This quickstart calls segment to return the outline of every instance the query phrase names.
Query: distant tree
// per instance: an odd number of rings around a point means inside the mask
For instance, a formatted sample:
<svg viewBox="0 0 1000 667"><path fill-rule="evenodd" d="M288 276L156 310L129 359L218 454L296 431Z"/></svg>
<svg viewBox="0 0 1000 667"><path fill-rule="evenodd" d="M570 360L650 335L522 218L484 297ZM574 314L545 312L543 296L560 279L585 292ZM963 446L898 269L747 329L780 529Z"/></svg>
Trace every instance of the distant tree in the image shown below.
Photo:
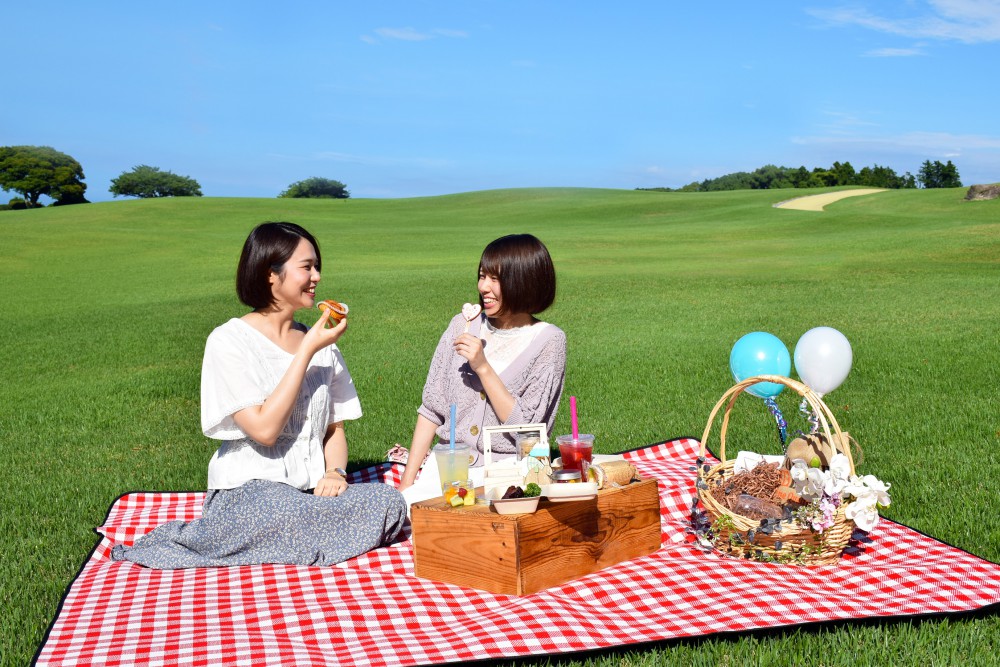
<svg viewBox="0 0 1000 667"><path fill-rule="evenodd" d="M345 185L339 181L318 177L313 177L291 184L285 191L278 195L279 198L330 198L345 199L351 197Z"/></svg>
<svg viewBox="0 0 1000 667"><path fill-rule="evenodd" d="M751 189L753 182L753 175L747 172L735 172L713 179L707 179L701 182L699 189L701 191L716 191L746 189Z"/></svg>
<svg viewBox="0 0 1000 667"><path fill-rule="evenodd" d="M854 168L850 162L841 163L839 162L834 162L830 170L834 177L835 182L832 184L840 186L853 185L856 183L856 173Z"/></svg>
<svg viewBox="0 0 1000 667"><path fill-rule="evenodd" d="M810 187L828 187L836 185L836 176L830 171L824 168L818 167L814 167L810 175Z"/></svg>
<svg viewBox="0 0 1000 667"><path fill-rule="evenodd" d="M922 164L917 176L917 180L923 188L937 188L940 181L940 169L943 165L938 160L933 163L926 159Z"/></svg>
<svg viewBox="0 0 1000 667"><path fill-rule="evenodd" d="M895 189L903 187L903 179L896 174L895 171L888 167L884 167L876 164L874 167L864 167L858 172L855 180L855 184L873 187Z"/></svg>
<svg viewBox="0 0 1000 667"><path fill-rule="evenodd" d="M773 165L767 165L757 169L751 175L751 189L775 189L792 187L792 182L790 176L791 170Z"/></svg>
<svg viewBox="0 0 1000 667"><path fill-rule="evenodd" d="M130 196L142 198L164 197L203 196L198 181L186 176L180 176L168 171L162 171L157 167L145 165L140 165L112 180L109 190L115 197L122 196Z"/></svg>
<svg viewBox="0 0 1000 667"><path fill-rule="evenodd" d="M891 168L878 165L863 168L857 173L850 162L834 162L830 168L815 167L810 171L805 167L791 168L772 165L766 165L751 172L735 172L711 179L691 183L678 189L683 192L698 192L747 189L806 188L858 185L891 189L916 188L918 180L925 187L961 187L957 169L950 161L945 166L938 162L925 161L917 178L907 171L901 177ZM645 188L646 190L669 191L671 188Z"/></svg>
<svg viewBox="0 0 1000 667"><path fill-rule="evenodd" d="M939 161L930 162L929 160L925 160L918 173L917 180L924 188L944 188L961 187L962 185L956 166L949 160L947 164L943 164Z"/></svg>
<svg viewBox="0 0 1000 667"><path fill-rule="evenodd" d="M50 147L44 146L0 146L0 188L21 194L28 208L37 206L41 195L49 196L58 203L88 203L84 196L86 185L81 181L85 178L82 167L75 159Z"/></svg>
<svg viewBox="0 0 1000 667"><path fill-rule="evenodd" d="M962 183L959 176L956 166L950 160L941 168L941 176L940 187L945 188L962 187Z"/></svg>
<svg viewBox="0 0 1000 667"><path fill-rule="evenodd" d="M803 166L801 166L797 169L789 171L789 179L793 187L798 188L809 187L811 173Z"/></svg>

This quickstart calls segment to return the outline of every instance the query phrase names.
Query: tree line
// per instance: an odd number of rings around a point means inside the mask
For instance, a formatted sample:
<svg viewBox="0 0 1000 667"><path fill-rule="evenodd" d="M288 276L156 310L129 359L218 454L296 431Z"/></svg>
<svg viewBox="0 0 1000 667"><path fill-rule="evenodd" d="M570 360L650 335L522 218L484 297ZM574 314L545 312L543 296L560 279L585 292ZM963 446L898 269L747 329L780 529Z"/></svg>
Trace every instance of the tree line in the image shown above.
<svg viewBox="0 0 1000 667"><path fill-rule="evenodd" d="M42 195L51 198L54 205L90 203L84 196L87 187L82 165L70 156L47 146L2 146L0 150L0 188L21 195L4 205L0 205L0 209L18 209L39 207ZM141 198L202 196L201 185L194 179L147 165L139 165L111 180L109 191L113 196L136 197ZM337 180L314 177L292 184L277 196L285 198L349 198L350 194L345 185Z"/></svg>
<svg viewBox="0 0 1000 667"><path fill-rule="evenodd" d="M680 188L636 188L640 190L696 192L748 189L808 188L842 186L863 186L892 189L913 188L941 188L962 187L957 167L949 160L946 164L936 161L925 160L916 177L909 172L899 175L889 167L877 165L856 171L850 162L834 162L830 168L816 167L810 171L803 166L796 168L767 165L750 172L736 172L716 178L693 182Z"/></svg>
<svg viewBox="0 0 1000 667"><path fill-rule="evenodd" d="M876 165L856 171L850 162L834 162L830 168L792 168L767 165L750 172L738 172L689 184L677 189L664 187L640 188L636 190L696 192L749 189L806 188L841 186L864 186L893 189L906 188L949 188L962 186L957 168L950 160L945 164L925 160L916 177L907 172L899 176L892 168ZM0 188L22 195L1 208L32 208L40 205L40 198L47 195L55 205L87 203L83 169L79 162L70 156L47 146L0 146ZM114 196L149 198L157 197L202 196L200 184L194 179L147 165L139 165L111 180L109 191ZM331 179L313 177L292 184L277 196L281 198L350 198L350 193L342 182Z"/></svg>

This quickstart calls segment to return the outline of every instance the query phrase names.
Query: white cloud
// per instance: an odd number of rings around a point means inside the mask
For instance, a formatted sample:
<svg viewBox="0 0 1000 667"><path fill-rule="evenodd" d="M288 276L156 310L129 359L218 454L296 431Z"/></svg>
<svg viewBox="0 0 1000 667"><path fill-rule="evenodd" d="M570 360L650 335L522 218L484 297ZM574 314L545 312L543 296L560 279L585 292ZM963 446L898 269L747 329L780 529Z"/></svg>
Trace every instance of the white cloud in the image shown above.
<svg viewBox="0 0 1000 667"><path fill-rule="evenodd" d="M384 38L406 41L422 41L432 39L433 35L429 33L419 31L411 27L406 27L402 28L379 28L375 30L376 34Z"/></svg>
<svg viewBox="0 0 1000 667"><path fill-rule="evenodd" d="M816 136L796 137L792 139L793 143L804 145L834 144L869 150L893 151L909 153L923 153L954 156L960 155L966 151L994 151L1000 148L1000 137L977 135L966 135L937 132L912 132L900 135L872 136L865 137L857 136Z"/></svg>
<svg viewBox="0 0 1000 667"><path fill-rule="evenodd" d="M1000 41L1000 0L929 0L928 6L922 14L903 18L893 18L877 15L865 9L850 7L831 9L813 9L807 10L811 15L836 25L855 25L890 34L914 38L924 38L961 41L968 44Z"/></svg>
<svg viewBox="0 0 1000 667"><path fill-rule="evenodd" d="M877 124L871 121L865 120L851 113L838 111L824 111L823 115L829 118L829 121L820 126L829 133L840 135L856 132L857 128L876 126Z"/></svg>
<svg viewBox="0 0 1000 667"><path fill-rule="evenodd" d="M460 30L441 28L436 28L429 31L423 31L410 27L395 28L389 27L381 27L374 30L377 36L387 40L410 41L427 41L438 37L459 38L467 38L469 33ZM369 35L364 35L360 38L367 43L378 43L377 39Z"/></svg>
<svg viewBox="0 0 1000 667"><path fill-rule="evenodd" d="M908 57L924 55L923 51L918 48L882 48L870 51L864 54L866 57Z"/></svg>
<svg viewBox="0 0 1000 667"><path fill-rule="evenodd" d="M433 33L444 37L459 38L468 38L468 33L464 31L458 30L438 28L433 30Z"/></svg>

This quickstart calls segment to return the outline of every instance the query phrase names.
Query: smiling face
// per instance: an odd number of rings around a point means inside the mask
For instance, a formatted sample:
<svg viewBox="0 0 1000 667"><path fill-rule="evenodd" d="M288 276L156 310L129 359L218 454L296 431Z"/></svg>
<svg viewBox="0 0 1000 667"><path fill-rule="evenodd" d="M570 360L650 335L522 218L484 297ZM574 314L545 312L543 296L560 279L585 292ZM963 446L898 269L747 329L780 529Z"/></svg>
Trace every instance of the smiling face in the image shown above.
<svg viewBox="0 0 1000 667"><path fill-rule="evenodd" d="M290 307L294 310L305 308L312 308L315 302L315 290L320 278L317 253L312 243L305 238L301 238L292 255L282 267L280 272L271 271L270 280L274 304L277 308Z"/></svg>
<svg viewBox="0 0 1000 667"><path fill-rule="evenodd" d="M483 310L488 317L492 318L497 316L503 311L501 283L498 276L492 275L480 270L478 281L478 289Z"/></svg>

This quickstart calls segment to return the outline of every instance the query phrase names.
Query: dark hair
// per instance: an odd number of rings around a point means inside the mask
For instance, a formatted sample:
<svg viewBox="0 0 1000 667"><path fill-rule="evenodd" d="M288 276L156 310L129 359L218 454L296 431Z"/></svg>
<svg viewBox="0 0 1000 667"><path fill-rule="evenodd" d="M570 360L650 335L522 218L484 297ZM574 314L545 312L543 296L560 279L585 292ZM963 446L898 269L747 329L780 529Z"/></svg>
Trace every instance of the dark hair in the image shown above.
<svg viewBox="0 0 1000 667"><path fill-rule="evenodd" d="M515 234L496 239L484 249L479 266L479 272L496 277L500 284L502 299L502 310L506 313L527 313L532 315L543 312L554 303L556 288L556 277L553 262L545 245L532 234Z"/></svg>
<svg viewBox="0 0 1000 667"><path fill-rule="evenodd" d="M271 272L282 273L286 262L290 259L302 239L308 240L315 248L317 259L317 271L321 266L321 257L318 243L310 233L300 226L289 222L265 222L254 228L245 241L237 269L236 284L237 295L241 302L255 309L264 309L273 305L274 301L269 278Z"/></svg>

